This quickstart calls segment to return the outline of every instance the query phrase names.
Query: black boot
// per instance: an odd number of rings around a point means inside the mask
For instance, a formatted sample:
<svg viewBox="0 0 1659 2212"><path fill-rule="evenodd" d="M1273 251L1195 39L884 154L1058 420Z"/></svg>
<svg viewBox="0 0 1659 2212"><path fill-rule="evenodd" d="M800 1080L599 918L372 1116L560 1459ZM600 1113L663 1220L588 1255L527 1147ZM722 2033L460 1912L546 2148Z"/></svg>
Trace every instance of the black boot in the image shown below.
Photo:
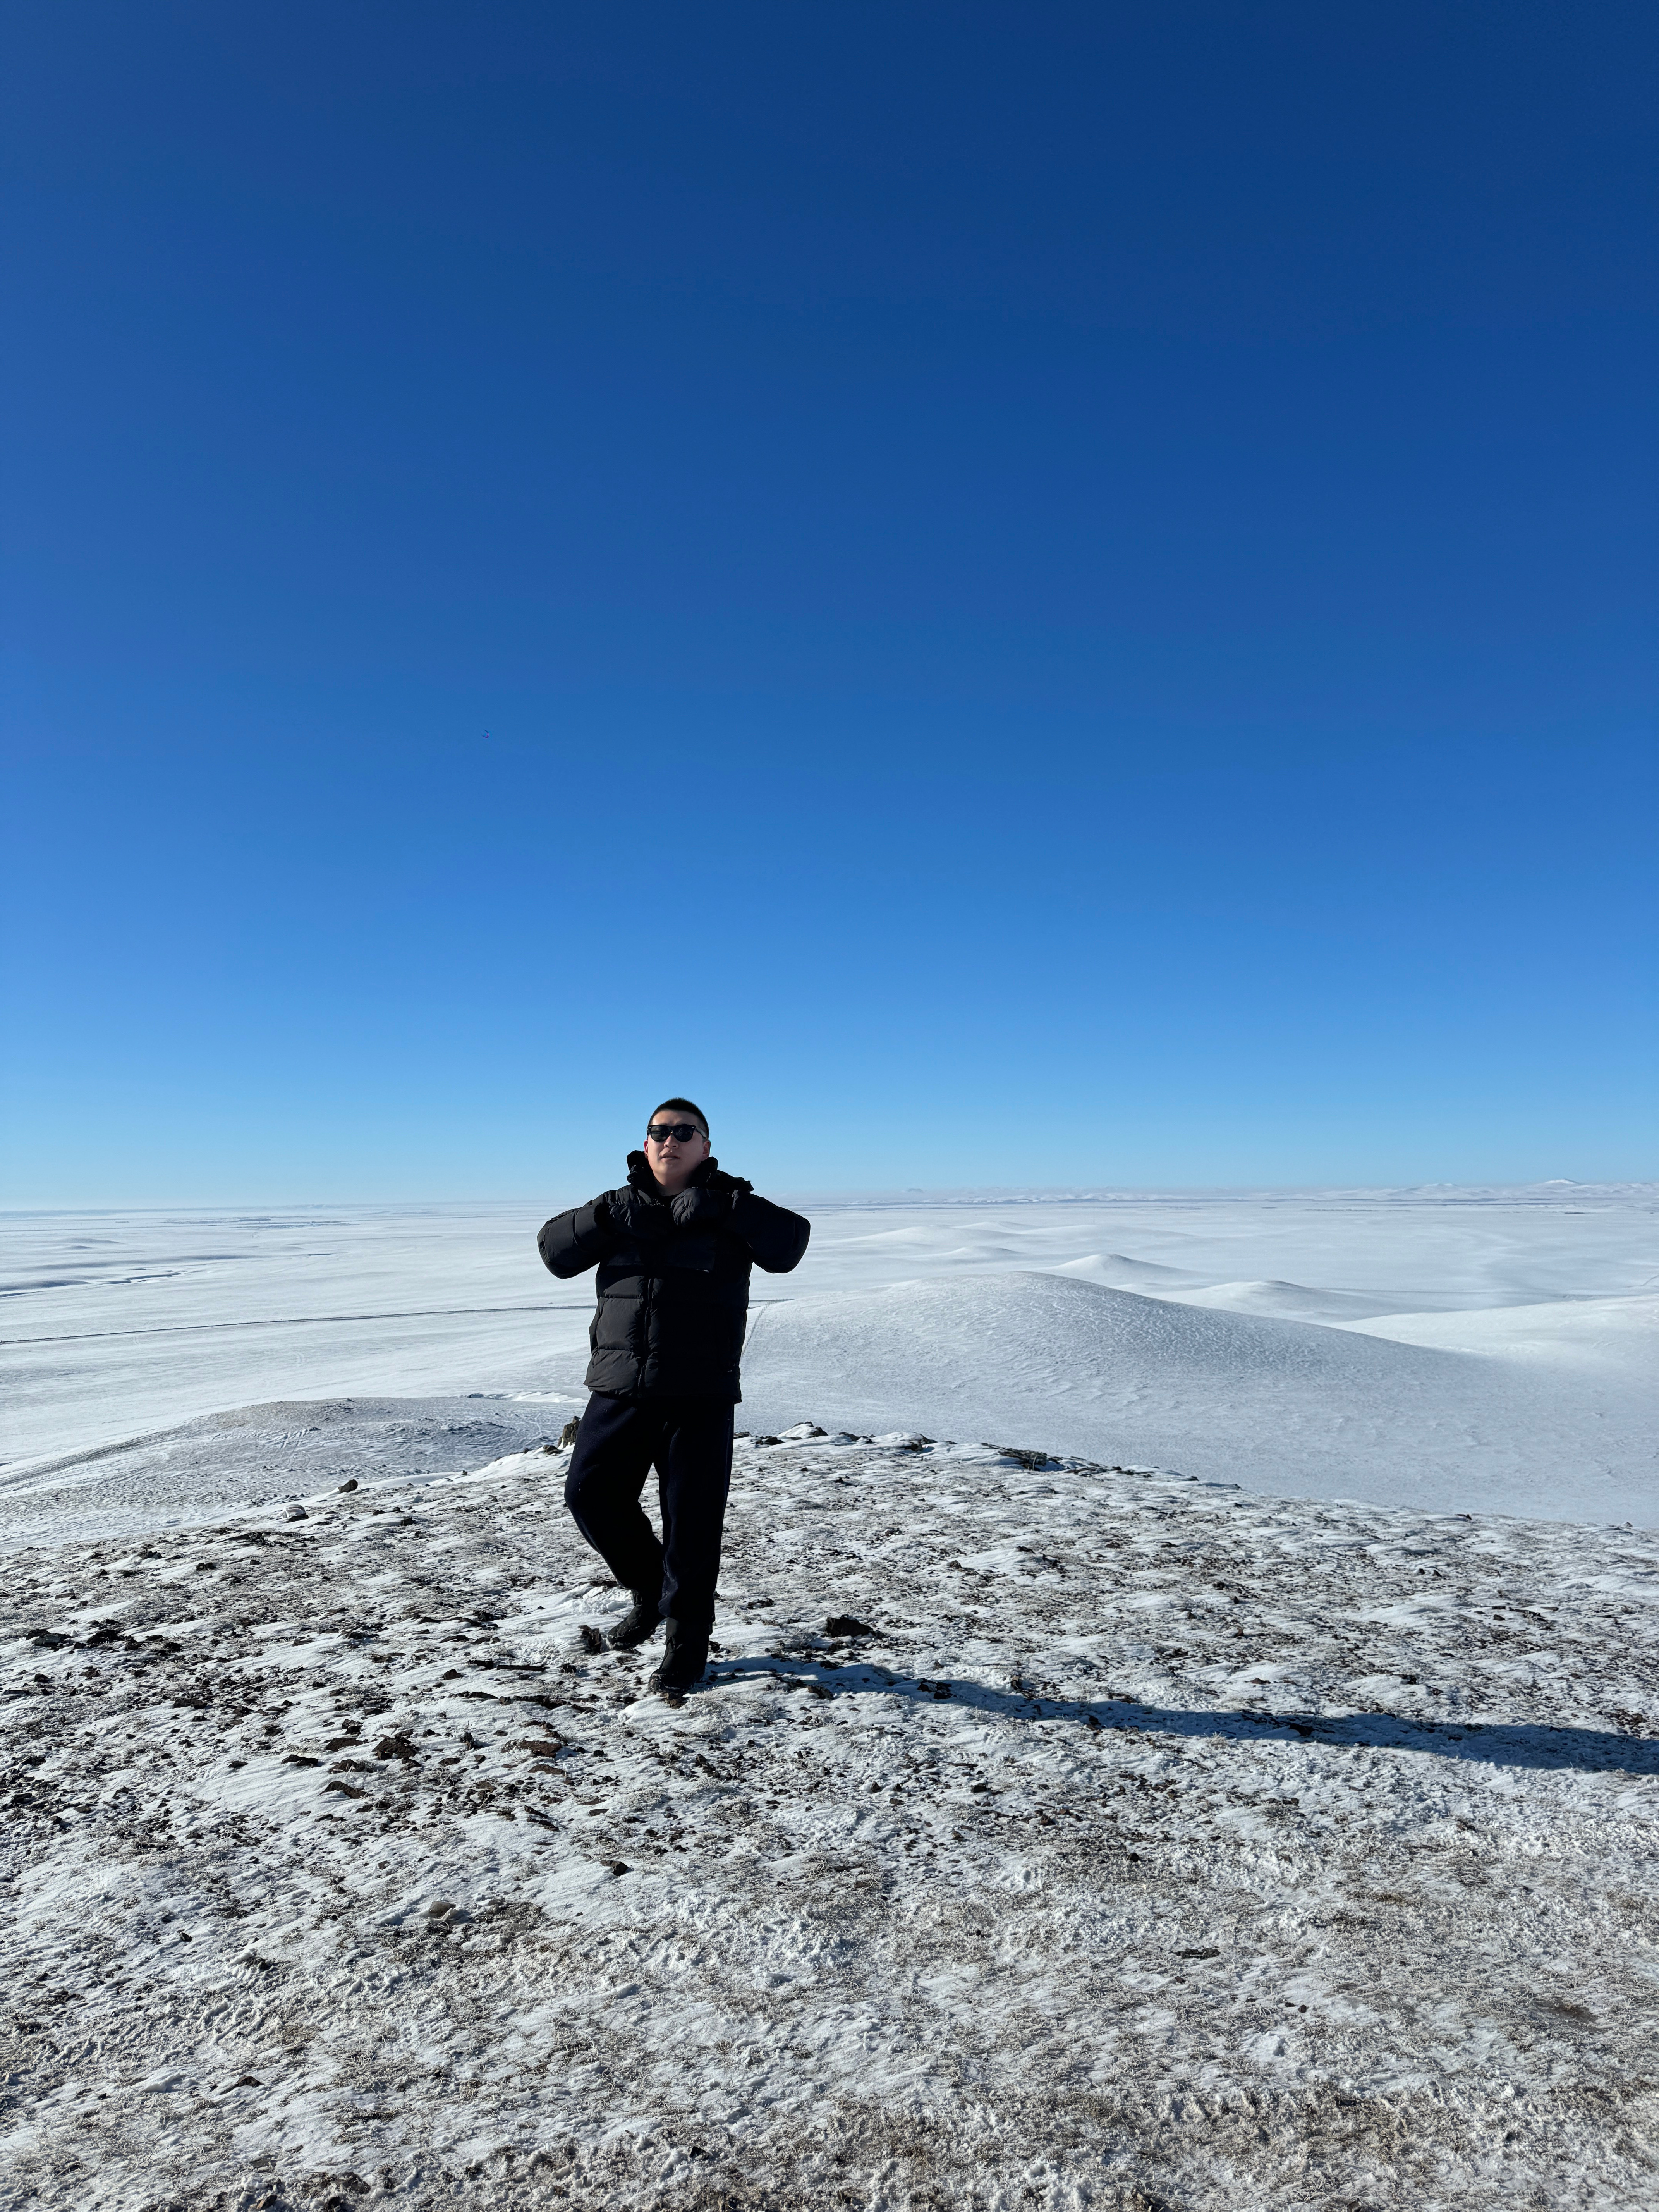
<svg viewBox="0 0 1659 2212"><path fill-rule="evenodd" d="M666 1642L663 1659L650 1678L650 1686L667 1697L678 1698L702 1680L708 1663L708 1639L707 1632L694 1632L671 1620L666 1622Z"/></svg>
<svg viewBox="0 0 1659 2212"><path fill-rule="evenodd" d="M647 1640L655 1634L659 1623L660 1590L635 1590L631 1593L634 1601L631 1609L606 1632L606 1640L611 1650L631 1650Z"/></svg>

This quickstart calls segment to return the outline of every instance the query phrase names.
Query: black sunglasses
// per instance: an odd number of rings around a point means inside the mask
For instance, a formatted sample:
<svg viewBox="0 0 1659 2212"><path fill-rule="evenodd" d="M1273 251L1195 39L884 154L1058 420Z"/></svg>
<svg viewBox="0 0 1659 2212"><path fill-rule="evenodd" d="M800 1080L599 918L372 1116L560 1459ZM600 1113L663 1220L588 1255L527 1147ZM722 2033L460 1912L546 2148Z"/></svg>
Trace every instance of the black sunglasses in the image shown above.
<svg viewBox="0 0 1659 2212"><path fill-rule="evenodd" d="M651 1124L646 1133L647 1139L660 1144L674 1139L687 1144L695 1138L706 1133L695 1124L681 1122L672 1124Z"/></svg>

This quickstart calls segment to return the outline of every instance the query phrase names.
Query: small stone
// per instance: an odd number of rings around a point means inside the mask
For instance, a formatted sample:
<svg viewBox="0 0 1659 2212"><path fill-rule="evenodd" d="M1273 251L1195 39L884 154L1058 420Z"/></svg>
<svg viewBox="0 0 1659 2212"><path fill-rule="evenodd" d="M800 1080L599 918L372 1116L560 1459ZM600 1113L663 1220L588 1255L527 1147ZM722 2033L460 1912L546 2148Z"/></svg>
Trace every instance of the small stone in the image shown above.
<svg viewBox="0 0 1659 2212"><path fill-rule="evenodd" d="M337 1486L337 1494L343 1494L354 1492L359 1487L357 1480L354 1477Z"/></svg>
<svg viewBox="0 0 1659 2212"><path fill-rule="evenodd" d="M618 1861L608 1863L608 1871L615 1877L620 1877L627 1874L630 1869L626 1863Z"/></svg>
<svg viewBox="0 0 1659 2212"><path fill-rule="evenodd" d="M285 1519L290 1522L300 1522L310 1517L306 1509L298 1504L294 1504L288 1506L285 1512Z"/></svg>
<svg viewBox="0 0 1659 2212"><path fill-rule="evenodd" d="M854 1637L872 1638L878 1632L851 1614L838 1614L829 1617L824 1622L824 1632L832 1637Z"/></svg>
<svg viewBox="0 0 1659 2212"><path fill-rule="evenodd" d="M604 1637L600 1630L592 1625L584 1623L580 1626L578 1633L580 1650L595 1656L606 1649Z"/></svg>
<svg viewBox="0 0 1659 2212"><path fill-rule="evenodd" d="M574 1417L563 1425L557 1440L556 1449L562 1451L571 1449L576 1442L580 1424L580 1417Z"/></svg>

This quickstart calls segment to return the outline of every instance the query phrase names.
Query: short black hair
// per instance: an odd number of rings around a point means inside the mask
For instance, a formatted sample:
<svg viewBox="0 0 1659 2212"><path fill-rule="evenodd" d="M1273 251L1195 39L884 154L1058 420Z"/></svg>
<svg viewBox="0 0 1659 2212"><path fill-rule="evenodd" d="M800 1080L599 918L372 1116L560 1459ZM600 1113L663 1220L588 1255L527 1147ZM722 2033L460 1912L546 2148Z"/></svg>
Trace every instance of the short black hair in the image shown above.
<svg viewBox="0 0 1659 2212"><path fill-rule="evenodd" d="M672 1110L696 1121L707 1139L710 1134L707 1118L694 1103L684 1097L676 1097L661 1101L647 1117L647 1127L664 1112Z"/></svg>

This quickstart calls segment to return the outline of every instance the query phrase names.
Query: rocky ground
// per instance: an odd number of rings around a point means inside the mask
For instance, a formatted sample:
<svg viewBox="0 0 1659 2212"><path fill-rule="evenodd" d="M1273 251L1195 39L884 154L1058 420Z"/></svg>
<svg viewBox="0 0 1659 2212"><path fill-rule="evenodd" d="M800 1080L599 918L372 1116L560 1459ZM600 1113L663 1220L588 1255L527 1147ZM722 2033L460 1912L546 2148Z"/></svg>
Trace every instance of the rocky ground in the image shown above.
<svg viewBox="0 0 1659 2212"><path fill-rule="evenodd" d="M1659 2200L1657 1543L1618 1530L1282 1502L1162 1475L962 1446L794 1433L741 1445L712 1680L677 1710L644 1692L652 1655L617 1658L583 1633L621 1611L559 1508L560 1454L536 1449L447 1481L372 1479L188 1528L46 1546L12 1556L3 1660L5 2111L0 2205L96 2212L406 2206L1289 2208L1648 2206Z"/></svg>

